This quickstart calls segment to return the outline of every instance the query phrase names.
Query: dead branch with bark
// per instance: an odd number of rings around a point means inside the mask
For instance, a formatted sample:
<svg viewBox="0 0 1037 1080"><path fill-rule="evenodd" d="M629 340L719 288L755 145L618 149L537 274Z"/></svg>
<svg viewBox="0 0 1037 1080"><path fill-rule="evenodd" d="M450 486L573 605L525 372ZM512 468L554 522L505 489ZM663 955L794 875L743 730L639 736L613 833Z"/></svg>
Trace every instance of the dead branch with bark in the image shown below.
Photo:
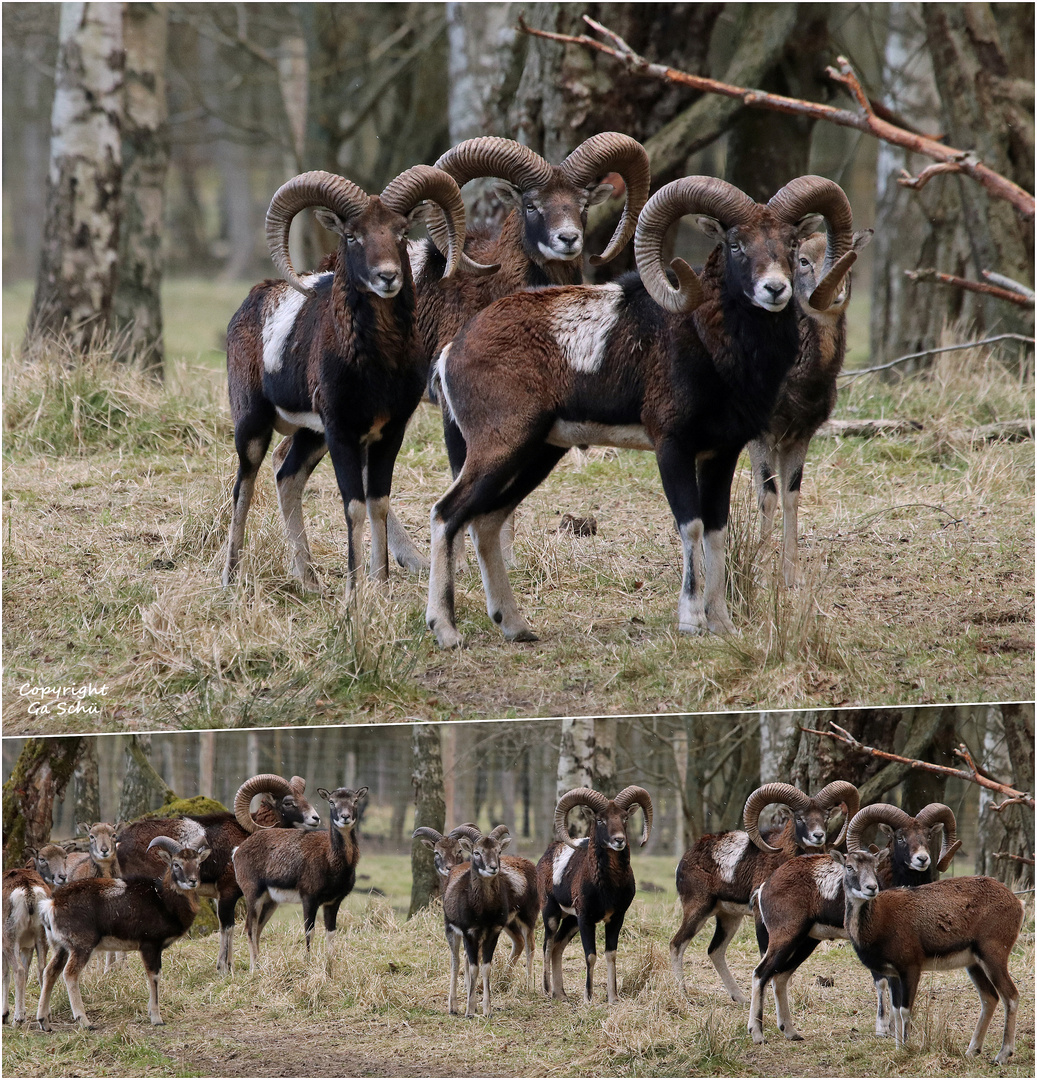
<svg viewBox="0 0 1037 1080"><path fill-rule="evenodd" d="M829 77L844 87L857 103L859 112L725 83L653 63L633 50L620 36L587 15L582 16L590 28L613 43L609 45L585 35L569 35L530 28L520 14L517 28L527 34L593 49L613 57L631 74L687 86L700 91L740 99L744 105L795 115L802 115L857 129L881 140L933 159L940 164L940 168L929 167L918 177L902 177L899 182L917 189L939 172L965 173L977 181L994 197L1008 201L1023 219L1029 221L1035 218L1035 198L1021 187L982 163L974 153L953 148L929 136L899 126L880 115L866 93L847 59L841 56L826 71Z"/></svg>
<svg viewBox="0 0 1037 1080"><path fill-rule="evenodd" d="M957 769L903 756L865 745L843 728L830 721L831 731L823 731L804 727L800 730L845 743L856 751L887 760L908 765L912 768L949 777L955 777L978 785L1006 797L1003 802L992 807L996 812L1011 804L1025 805L1031 809L1035 809L1035 800L1029 792L1023 792L993 778L975 763L967 747L961 743L953 754L964 761L965 768Z"/></svg>
<svg viewBox="0 0 1037 1080"><path fill-rule="evenodd" d="M905 276L917 283L929 282L951 286L977 293L990 295L1025 308L1033 309L1033 299L1015 291L1003 288L996 285L973 281L968 279L938 271L934 268L919 268L921 269L904 271ZM991 271L984 271L986 275Z"/></svg>

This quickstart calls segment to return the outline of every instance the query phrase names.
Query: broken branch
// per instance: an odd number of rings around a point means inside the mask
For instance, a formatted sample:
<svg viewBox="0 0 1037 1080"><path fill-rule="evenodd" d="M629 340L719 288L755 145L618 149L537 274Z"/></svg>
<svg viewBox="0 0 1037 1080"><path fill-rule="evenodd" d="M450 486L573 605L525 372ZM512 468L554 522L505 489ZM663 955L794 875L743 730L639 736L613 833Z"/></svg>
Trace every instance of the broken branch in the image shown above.
<svg viewBox="0 0 1037 1080"><path fill-rule="evenodd" d="M962 743L953 753L967 764L965 769L957 769L899 755L863 744L845 729L830 721L831 732L802 727L802 731L833 739L844 743L856 751L886 760L907 764L913 769L962 779L1007 796L1007 801L1001 804L1017 803L1035 809L1035 800L1031 795L993 779L975 764L966 746Z"/></svg>
<svg viewBox="0 0 1037 1080"><path fill-rule="evenodd" d="M840 372L838 377L850 379L867 374L885 370L910 360L941 353L966 349L994 343L1004 340L1014 340L1031 345L1035 343L1034 338L1014 333L1005 333L970 342L933 348L904 355L889 362L877 366Z"/></svg>
<svg viewBox="0 0 1037 1080"><path fill-rule="evenodd" d="M840 56L827 71L831 78L845 87L856 101L860 112L737 86L652 63L636 52L617 34L584 14L584 20L594 31L614 43L610 46L586 35L570 35L536 29L528 26L520 14L517 28L526 34L593 49L616 59L633 75L687 86L705 93L712 93L740 99L744 105L797 115L804 115L863 131L881 140L955 167L952 171L965 172L981 184L995 197L1008 201L1025 220L1034 220L1036 200L1027 191L982 163L973 154L950 147L928 136L907 130L880 116L872 106L847 59Z"/></svg>
<svg viewBox="0 0 1037 1080"><path fill-rule="evenodd" d="M917 282L932 282L960 288L969 291L992 296L1026 308L1032 308L1034 299L1021 295L1020 293L989 284L973 281L938 271L933 268L922 268L917 270L903 272L910 280Z"/></svg>

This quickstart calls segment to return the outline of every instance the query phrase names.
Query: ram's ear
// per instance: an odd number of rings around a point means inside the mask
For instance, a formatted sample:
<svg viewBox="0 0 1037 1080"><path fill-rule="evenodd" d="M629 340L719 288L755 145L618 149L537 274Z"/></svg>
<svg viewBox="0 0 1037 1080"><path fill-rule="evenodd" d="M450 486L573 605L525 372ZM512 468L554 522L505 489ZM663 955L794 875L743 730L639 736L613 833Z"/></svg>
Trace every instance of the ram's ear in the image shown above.
<svg viewBox="0 0 1037 1080"><path fill-rule="evenodd" d="M421 837L420 840L421 843L428 848L434 850L435 846L435 843L426 837Z"/></svg>
<svg viewBox="0 0 1037 1080"><path fill-rule="evenodd" d="M505 834L501 839L499 843L499 850L502 850L506 847L512 842L512 838L510 834Z"/></svg>
<svg viewBox="0 0 1037 1080"><path fill-rule="evenodd" d="M586 206L588 207L600 204L606 201L617 193L617 185L607 181L601 183L589 190Z"/></svg>
<svg viewBox="0 0 1037 1080"><path fill-rule="evenodd" d="M426 219L428 207L427 202L421 202L411 210L407 216L408 229L414 225L420 223Z"/></svg>
<svg viewBox="0 0 1037 1080"><path fill-rule="evenodd" d="M314 215L321 226L328 230L341 236L347 235L346 225L342 218L329 209L321 207L314 210Z"/></svg>
<svg viewBox="0 0 1037 1080"><path fill-rule="evenodd" d="M869 228L854 233L851 246L854 251L859 252L870 243L874 235L874 230Z"/></svg>
<svg viewBox="0 0 1037 1080"><path fill-rule="evenodd" d="M705 215L697 215L694 219L695 223L699 229L712 239L719 243L725 242L726 237L726 230L720 221L716 218Z"/></svg>
<svg viewBox="0 0 1037 1080"><path fill-rule="evenodd" d="M846 859L844 854L836 849L834 849L828 852L830 858L839 865L845 867L846 863Z"/></svg>
<svg viewBox="0 0 1037 1080"><path fill-rule="evenodd" d="M801 239L814 233L820 231L824 221L824 216L819 213L813 213L805 216L798 221L796 225L796 236Z"/></svg>
<svg viewBox="0 0 1037 1080"><path fill-rule="evenodd" d="M523 193L515 186L507 181L497 180L492 184L491 189L496 198L506 207L522 209L523 201Z"/></svg>

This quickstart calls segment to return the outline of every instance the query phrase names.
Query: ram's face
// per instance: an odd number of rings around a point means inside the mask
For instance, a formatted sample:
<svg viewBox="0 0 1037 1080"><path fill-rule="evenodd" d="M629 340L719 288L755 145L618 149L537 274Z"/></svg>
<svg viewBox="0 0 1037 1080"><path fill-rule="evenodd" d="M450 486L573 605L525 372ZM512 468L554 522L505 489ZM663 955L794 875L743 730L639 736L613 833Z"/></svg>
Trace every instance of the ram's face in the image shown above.
<svg viewBox="0 0 1037 1080"><path fill-rule="evenodd" d="M831 809L822 809L812 802L803 810L793 812L793 818L797 843L799 847L806 849L819 849L823 847L826 841L828 820L830 815L835 811Z"/></svg>
<svg viewBox="0 0 1037 1080"><path fill-rule="evenodd" d="M483 837L473 845L471 856L471 865L480 876L492 879L498 875L500 868L500 852L498 844L491 838Z"/></svg>
<svg viewBox="0 0 1037 1080"><path fill-rule="evenodd" d="M340 253L350 278L360 290L385 298L395 297L403 287L408 271L406 240L408 229L418 215L419 209L406 216L390 209L377 197L372 197L362 211L349 218L343 218L326 208L318 208L314 213L320 224L341 236Z"/></svg>
<svg viewBox="0 0 1037 1080"><path fill-rule="evenodd" d="M606 183L579 188L556 171L551 180L541 186L523 191L502 181L494 189L501 201L515 209L523 223L523 246L527 256L535 262L554 261L574 261L582 255L588 208L609 197L613 191L613 185Z"/></svg>
<svg viewBox="0 0 1037 1080"><path fill-rule="evenodd" d="M305 831L309 831L319 828L321 821L320 816L305 795L305 781L299 777L293 777L291 784L291 792L281 797L279 804L279 811L285 826Z"/></svg>
<svg viewBox="0 0 1037 1080"><path fill-rule="evenodd" d="M796 257L795 282L794 286L797 302L804 311L815 313L809 304L809 299L822 278L828 237L823 233L815 233L801 241ZM842 285L829 307L824 310L826 315L840 315L849 301L851 276L848 272L843 278Z"/></svg>

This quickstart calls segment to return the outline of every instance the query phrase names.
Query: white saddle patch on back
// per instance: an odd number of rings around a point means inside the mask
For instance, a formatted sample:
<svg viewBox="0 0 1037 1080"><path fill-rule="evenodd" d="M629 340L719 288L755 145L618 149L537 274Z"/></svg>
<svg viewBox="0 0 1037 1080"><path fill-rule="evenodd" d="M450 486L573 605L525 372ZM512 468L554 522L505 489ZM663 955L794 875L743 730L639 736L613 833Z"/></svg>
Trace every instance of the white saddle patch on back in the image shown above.
<svg viewBox="0 0 1037 1080"><path fill-rule="evenodd" d="M526 880L523 874L515 868L506 865L502 863L500 867L500 875L504 878L508 885L512 890L522 892L525 888Z"/></svg>
<svg viewBox="0 0 1037 1080"><path fill-rule="evenodd" d="M745 852L750 842L748 834L742 831L732 831L725 835L716 842L713 852L713 858L720 872L722 880L729 883L734 880L737 867Z"/></svg>
<svg viewBox="0 0 1037 1080"><path fill-rule="evenodd" d="M567 845L563 845L555 855L554 859L552 875L553 884L558 887L561 883L562 879L565 870L576 849L572 848ZM590 839L585 837L575 841L579 847L586 847Z"/></svg>
<svg viewBox="0 0 1037 1080"><path fill-rule="evenodd" d="M843 868L832 860L826 859L814 870L814 877L819 893L825 900L834 901L840 897L843 887Z"/></svg>
<svg viewBox="0 0 1037 1080"><path fill-rule="evenodd" d="M590 290L583 290L566 295L565 304L559 304L551 309L550 322L552 331L564 358L575 370L586 373L595 373L600 367L609 335L619 318L623 289L617 284L606 284Z"/></svg>
<svg viewBox="0 0 1037 1080"><path fill-rule="evenodd" d="M266 371L272 373L281 369L285 344L303 304L308 300L306 296L294 288L286 285L280 292L264 322L262 331L263 353L263 363ZM306 285L312 287L323 278L333 276L333 272L329 271L322 274L310 274L301 276L301 281Z"/></svg>

